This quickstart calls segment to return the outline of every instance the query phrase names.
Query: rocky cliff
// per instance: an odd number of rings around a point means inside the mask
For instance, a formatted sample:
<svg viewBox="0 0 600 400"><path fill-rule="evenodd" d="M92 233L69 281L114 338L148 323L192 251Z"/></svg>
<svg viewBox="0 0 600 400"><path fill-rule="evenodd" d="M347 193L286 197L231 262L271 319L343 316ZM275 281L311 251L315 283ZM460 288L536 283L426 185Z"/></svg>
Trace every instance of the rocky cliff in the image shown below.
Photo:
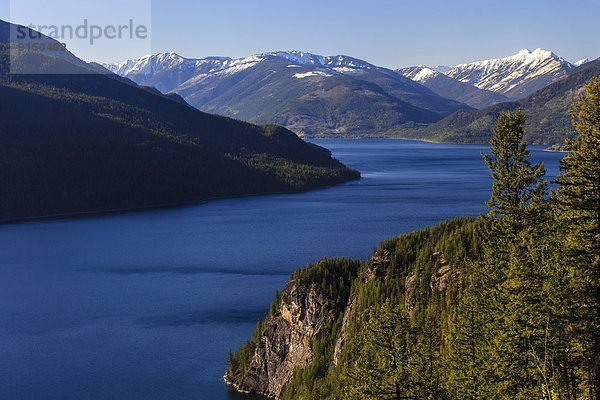
<svg viewBox="0 0 600 400"><path fill-rule="evenodd" d="M277 298L273 314L267 318L264 324L259 326L258 340L253 346L253 353L247 365L240 368L229 368L225 376L226 382L241 392L257 394L276 399L280 398L286 385L292 378L296 370L309 366L313 358L312 341L326 335L331 335L332 324L340 317L344 310L350 284L345 294L329 282L326 274L320 274L314 271L324 264L322 263L308 268L310 277L300 275L296 278L292 278ZM356 270L359 263L354 263Z"/></svg>
<svg viewBox="0 0 600 400"><path fill-rule="evenodd" d="M403 305L408 315L416 322L422 318L429 304L441 305L449 303L448 295L455 299L461 263L466 257L471 258L477 243L472 234L477 224L471 220L457 220L432 229L404 235L382 243L371 258L362 263L339 260L325 260L316 265L312 265L294 274L272 307L270 315L257 329L252 340L231 358L225 380L238 391L257 394L276 399L315 398L314 387L340 384L337 374L352 356L356 343L357 333L372 311L385 302ZM326 389L331 394L340 388L331 386ZM328 374L335 377L323 383ZM446 306L437 308L443 313Z"/></svg>

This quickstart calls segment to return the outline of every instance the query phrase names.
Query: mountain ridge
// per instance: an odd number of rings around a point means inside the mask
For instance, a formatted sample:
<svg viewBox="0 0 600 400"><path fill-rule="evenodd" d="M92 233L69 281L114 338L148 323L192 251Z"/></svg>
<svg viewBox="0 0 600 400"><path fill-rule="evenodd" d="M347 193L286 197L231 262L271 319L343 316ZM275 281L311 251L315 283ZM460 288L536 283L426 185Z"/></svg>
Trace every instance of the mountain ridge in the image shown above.
<svg viewBox="0 0 600 400"><path fill-rule="evenodd" d="M405 123L432 123L460 109L470 109L468 105L439 96L428 88L393 71L350 56L324 56L298 51L264 53L243 58L213 57L201 59L188 59L173 53L161 53L106 66L113 71L142 85L153 86L164 92L178 93L189 103L201 110L258 123L274 123L283 125L305 136L359 135L363 133L380 134Z"/></svg>
<svg viewBox="0 0 600 400"><path fill-rule="evenodd" d="M434 68L431 68L424 65L419 66L403 68L397 71L407 77L426 86L441 96L465 103L477 109L483 108L498 103L509 100L506 96L489 90L479 88L474 85L451 78Z"/></svg>
<svg viewBox="0 0 600 400"><path fill-rule="evenodd" d="M456 65L443 72L447 76L460 81L471 84L479 88L493 91L504 95L514 100L523 98L560 78L576 66L550 51L539 48L532 51L528 49L522 49L517 53L504 58L489 59Z"/></svg>
<svg viewBox="0 0 600 400"><path fill-rule="evenodd" d="M142 85L154 87L164 93L175 93L200 110L257 123L273 123L285 126L301 136L314 137L372 137L393 135L395 131L406 131L438 123L456 113L468 112L524 98L562 78L577 67L551 51L524 49L511 56L449 66L430 67L425 66L409 67L395 71L349 56L342 55L326 56L300 51L275 51L235 59L228 57L187 58L174 53L160 53L104 66L116 73Z"/></svg>
<svg viewBox="0 0 600 400"><path fill-rule="evenodd" d="M298 192L357 179L360 175L332 158L327 150L303 141L290 131L278 126L259 126L198 111L175 96L162 94L110 73L98 73L96 65L75 65L60 57L53 57L43 53L25 52L16 57L10 53L10 40L0 37L0 115L4 123L0 134L0 222L4 222L61 215L78 215L191 203L215 198L278 192ZM0 20L0 32L6 33L11 26ZM12 74L24 66L29 74Z"/></svg>
<svg viewBox="0 0 600 400"><path fill-rule="evenodd" d="M575 135L568 112L570 106L578 97L582 93L584 85L594 76L600 75L600 58L574 68L561 78L537 91L522 100L496 104L481 110L467 110L457 112L437 122L426 127L418 127L414 129L398 129L397 134L402 137L447 142L474 143L484 143L489 139L497 117L504 111L512 111L519 107L523 109L528 118L525 128L527 141L532 144L562 146L566 138Z"/></svg>

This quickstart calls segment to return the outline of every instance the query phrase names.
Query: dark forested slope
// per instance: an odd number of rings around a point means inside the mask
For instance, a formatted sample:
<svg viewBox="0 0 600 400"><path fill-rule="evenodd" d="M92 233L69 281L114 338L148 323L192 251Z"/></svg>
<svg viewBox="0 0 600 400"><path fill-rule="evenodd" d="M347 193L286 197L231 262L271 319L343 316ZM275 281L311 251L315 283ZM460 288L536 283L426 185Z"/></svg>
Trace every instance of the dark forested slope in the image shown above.
<svg viewBox="0 0 600 400"><path fill-rule="evenodd" d="M56 57L43 53L26 52L16 57L9 57L8 23L0 22L0 81L0 221L45 216L141 208L190 202L217 197L274 192L299 191L343 182L360 176L332 158L328 151L303 141L286 129L273 126L262 127L200 112L176 98L161 95L114 75L98 73L99 69L77 60L74 56ZM28 74L10 74L26 66Z"/></svg>

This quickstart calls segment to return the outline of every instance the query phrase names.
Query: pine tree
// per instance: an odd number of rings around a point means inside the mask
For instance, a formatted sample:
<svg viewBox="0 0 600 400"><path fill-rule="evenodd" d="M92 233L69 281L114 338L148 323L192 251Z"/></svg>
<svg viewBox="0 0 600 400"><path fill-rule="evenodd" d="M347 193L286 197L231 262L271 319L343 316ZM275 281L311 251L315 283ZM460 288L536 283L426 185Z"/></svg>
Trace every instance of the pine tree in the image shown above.
<svg viewBox="0 0 600 400"><path fill-rule="evenodd" d="M572 268L572 287L575 297L577 314L581 334L589 399L600 400L600 77L595 77L585 88L586 93L575 104L571 112L578 135L574 142L568 144L572 148L561 164L562 173L557 179L559 186L555 204L561 225L565 231L564 250L566 261Z"/></svg>
<svg viewBox="0 0 600 400"><path fill-rule="evenodd" d="M483 154L484 161L492 173L493 182L491 199L488 203L489 217L494 218L496 223L492 228L497 228L503 234L515 235L522 228L536 223L535 217L539 215L539 211L528 205L533 205L546 194L547 184L540 179L545 175L545 169L543 164L532 165L529 159L531 155L524 140L524 125L527 119L520 108L513 113L503 112L498 119L490 144L490 155ZM513 238L509 236L509 240Z"/></svg>
<svg viewBox="0 0 600 400"><path fill-rule="evenodd" d="M485 235L484 256L479 269L474 272L475 308L474 313L483 317L480 323L484 328L481 337L481 367L478 372L478 380L483 383L479 394L486 398L530 398L539 394L541 387L537 379L531 350L537 347L540 336L544 336L542 317L547 312L543 297L543 274L537 262L535 248L539 245L538 240L544 236L543 226L547 215L547 183L542 179L545 173L543 164L532 165L524 136L525 116L520 109L512 113L503 113L499 118L490 143L490 155L483 156L494 180L491 198L489 202L488 229Z"/></svg>
<svg viewBox="0 0 600 400"><path fill-rule="evenodd" d="M358 351L347 374L349 383L344 397L349 400L375 400L382 399L399 400L420 398L419 394L419 384L413 380L412 356L410 342L410 323L408 315L402 306L394 306L387 302L377 309L372 310L369 320L365 325L360 334Z"/></svg>
<svg viewBox="0 0 600 400"><path fill-rule="evenodd" d="M452 398L463 400L475 400L481 398L480 389L483 385L481 381L481 348L483 341L485 315L481 314L482 308L476 303L483 297L479 291L481 287L474 280L473 266L477 264L469 263L470 268L465 268L465 275L460 277L460 290L453 313L450 318L449 324L447 364L448 378L447 386Z"/></svg>

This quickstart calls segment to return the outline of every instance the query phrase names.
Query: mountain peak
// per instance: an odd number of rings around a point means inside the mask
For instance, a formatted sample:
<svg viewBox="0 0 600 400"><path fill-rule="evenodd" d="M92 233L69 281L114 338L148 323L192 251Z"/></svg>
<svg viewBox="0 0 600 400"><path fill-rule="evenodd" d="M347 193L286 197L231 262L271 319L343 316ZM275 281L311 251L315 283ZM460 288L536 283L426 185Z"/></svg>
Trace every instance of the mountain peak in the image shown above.
<svg viewBox="0 0 600 400"><path fill-rule="evenodd" d="M563 76L573 68L572 64L548 50L537 48L532 51L524 47L517 53L508 57L478 61L454 66L443 73L453 78L476 86L481 89L490 90L517 99L524 97Z"/></svg>
<svg viewBox="0 0 600 400"><path fill-rule="evenodd" d="M524 48L517 53L512 56L507 57L502 59L497 59L500 60L513 59L520 60L524 60L529 62L534 60L557 59L561 59L551 51L540 48L536 48L536 49L532 51L526 48Z"/></svg>
<svg viewBox="0 0 600 400"><path fill-rule="evenodd" d="M367 69L375 68L375 66L363 60L344 55L339 55L325 56L303 51L294 50L290 51L281 51L264 54L285 59L296 64L307 66L319 66L331 68L336 67L362 68Z"/></svg>
<svg viewBox="0 0 600 400"><path fill-rule="evenodd" d="M402 75L414 81L424 84L430 79L440 75L440 72L425 65L417 65L419 66L405 68L398 71L402 74Z"/></svg>

